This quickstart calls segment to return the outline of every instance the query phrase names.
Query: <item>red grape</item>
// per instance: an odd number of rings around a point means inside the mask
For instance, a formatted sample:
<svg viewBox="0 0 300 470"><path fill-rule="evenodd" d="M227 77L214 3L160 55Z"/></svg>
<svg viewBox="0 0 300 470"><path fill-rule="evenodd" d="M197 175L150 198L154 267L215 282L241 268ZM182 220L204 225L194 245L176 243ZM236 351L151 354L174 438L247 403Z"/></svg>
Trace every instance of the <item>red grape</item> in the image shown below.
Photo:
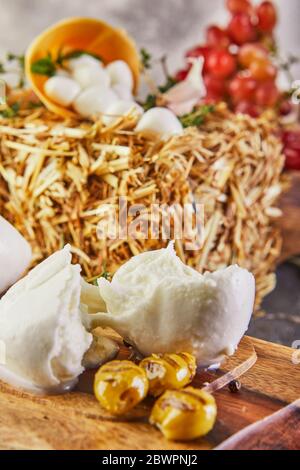
<svg viewBox="0 0 300 470"><path fill-rule="evenodd" d="M255 91L257 86L257 82L250 76L246 75L247 74L238 73L229 84L229 93L234 103L237 103L241 101L250 101L253 99Z"/></svg>
<svg viewBox="0 0 300 470"><path fill-rule="evenodd" d="M236 69L236 61L234 56L227 51L222 49L216 49L212 50L208 57L207 62L207 69L210 74L216 77L221 78L226 78L233 74Z"/></svg>
<svg viewBox="0 0 300 470"><path fill-rule="evenodd" d="M190 67L186 67L188 68L178 70L174 77L175 80L179 82L184 80L187 76L190 69Z"/></svg>
<svg viewBox="0 0 300 470"><path fill-rule="evenodd" d="M203 57L204 59L204 66L203 71L206 72L207 70L207 61L209 56L211 52L211 48L207 46L197 46L191 49L186 52L185 56L188 60L190 58L194 58Z"/></svg>
<svg viewBox="0 0 300 470"><path fill-rule="evenodd" d="M300 152L300 132L298 131L285 131L283 134L283 141L286 146L287 147Z"/></svg>
<svg viewBox="0 0 300 470"><path fill-rule="evenodd" d="M290 148L286 148L284 151L284 153L286 157L286 163L285 165L287 169L294 170L300 170L300 151Z"/></svg>
<svg viewBox="0 0 300 470"><path fill-rule="evenodd" d="M211 48L207 46L196 46L186 52L185 57L188 58L195 58L203 56L206 59L208 56L211 50Z"/></svg>
<svg viewBox="0 0 300 470"><path fill-rule="evenodd" d="M273 82L264 82L259 85L256 91L255 96L255 101L257 105L264 107L264 106L269 107L271 107L275 105L278 100L279 96L279 91L275 83Z"/></svg>
<svg viewBox="0 0 300 470"><path fill-rule="evenodd" d="M230 12L234 14L237 13L248 13L251 11L252 7L250 2L248 1L250 0L227 0L226 3L227 8Z"/></svg>
<svg viewBox="0 0 300 470"><path fill-rule="evenodd" d="M264 32L272 32L277 22L277 14L276 9L272 2L268 1L264 1L257 7L256 11L258 19L258 29Z"/></svg>
<svg viewBox="0 0 300 470"><path fill-rule="evenodd" d="M260 107L252 103L246 101L242 101L235 106L235 110L237 113L248 114L252 117L258 117L261 113L262 111Z"/></svg>
<svg viewBox="0 0 300 470"><path fill-rule="evenodd" d="M263 59L265 60L257 60L251 63L250 66L250 71L253 78L259 81L264 81L271 80L275 78L277 74L277 70L275 66L267 59Z"/></svg>
<svg viewBox="0 0 300 470"><path fill-rule="evenodd" d="M256 37L256 31L254 26L249 15L245 13L236 13L232 18L228 26L228 32L233 42L239 45L246 44L244 43L255 41Z"/></svg>
<svg viewBox="0 0 300 470"><path fill-rule="evenodd" d="M279 108L279 111L282 116L286 116L290 114L292 112L293 108L292 104L290 100L286 99L287 100L282 101Z"/></svg>
<svg viewBox="0 0 300 470"><path fill-rule="evenodd" d="M202 104L213 105L222 101L222 97L217 96L217 95L212 94L210 95L205 96L201 102Z"/></svg>
<svg viewBox="0 0 300 470"><path fill-rule="evenodd" d="M212 75L207 75L207 73L204 77L204 81L206 88L207 92L207 96L213 97L221 99L225 93L226 89L224 81Z"/></svg>
<svg viewBox="0 0 300 470"><path fill-rule="evenodd" d="M206 33L207 44L212 47L227 48L229 47L230 43L229 37L228 36L226 32L226 31L217 26L213 25L209 27L208 26Z"/></svg>
<svg viewBox="0 0 300 470"><path fill-rule="evenodd" d="M251 64L253 61L266 60L268 52L267 51L261 44L257 43L250 43L244 45L240 47L238 55L238 58L239 62L243 67L248 68Z"/></svg>

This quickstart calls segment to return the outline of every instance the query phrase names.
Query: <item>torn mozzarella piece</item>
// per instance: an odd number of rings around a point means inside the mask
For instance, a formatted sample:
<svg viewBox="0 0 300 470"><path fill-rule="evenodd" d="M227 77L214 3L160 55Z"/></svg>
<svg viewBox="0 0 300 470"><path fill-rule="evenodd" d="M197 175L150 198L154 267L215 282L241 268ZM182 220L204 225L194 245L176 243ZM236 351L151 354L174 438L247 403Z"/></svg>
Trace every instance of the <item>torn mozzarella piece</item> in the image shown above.
<svg viewBox="0 0 300 470"><path fill-rule="evenodd" d="M28 275L11 287L0 301L0 340L5 346L6 358L5 365L0 367L0 379L8 382L15 386L38 392L59 392L69 389L76 383L78 375L83 371L82 360L92 341L92 335L86 331L81 321L80 300L81 285L80 266L71 264L70 246L67 247L51 256L31 271Z"/></svg>
<svg viewBox="0 0 300 470"><path fill-rule="evenodd" d="M101 313L96 315L99 324L112 327L127 341L145 356L155 353L159 353L188 351L196 356L198 363L205 366L221 362L226 355L232 355L248 327L254 305L255 283L253 275L246 270L235 265L215 272L202 275L188 266L184 265L176 255L172 243L165 249L143 253L132 258L117 271L111 283L102 278L98 280L101 296L106 303L108 313Z"/></svg>
<svg viewBox="0 0 300 470"><path fill-rule="evenodd" d="M110 78L106 70L98 65L98 67L86 65L81 65L80 67L76 67L73 73L73 78L83 89L94 86L100 86L106 89L110 86Z"/></svg>
<svg viewBox="0 0 300 470"><path fill-rule="evenodd" d="M63 106L70 106L74 100L81 90L80 85L76 81L71 78L59 75L60 76L54 76L50 78L45 82L44 89L46 95L56 103Z"/></svg>
<svg viewBox="0 0 300 470"><path fill-rule="evenodd" d="M87 66L96 68L103 67L103 65L101 61L94 57L88 54L83 54L79 56L79 57L68 60L67 65L68 69L73 72L78 68L82 66Z"/></svg>
<svg viewBox="0 0 300 470"><path fill-rule="evenodd" d="M121 117L130 113L131 112L139 117L144 113L143 108L133 101L128 101L120 100L117 101L107 108L105 115L103 116L103 120L104 124L108 126L112 124L116 121Z"/></svg>
<svg viewBox="0 0 300 470"><path fill-rule="evenodd" d="M159 134L163 138L167 138L172 135L179 134L183 133L183 128L181 123L174 113L168 109L161 107L155 107L145 112L135 128L136 132L147 132Z"/></svg>
<svg viewBox="0 0 300 470"><path fill-rule="evenodd" d="M0 271L1 269L0 278L0 295L19 279L28 267L31 261L32 253L30 245L27 242L21 235L10 223L0 216Z"/></svg>
<svg viewBox="0 0 300 470"><path fill-rule="evenodd" d="M118 98L114 92L110 89L105 88L100 86L93 86L82 91L77 97L73 103L74 109L80 114L85 117L89 117L93 115L101 113L105 113L109 106L118 100Z"/></svg>
<svg viewBox="0 0 300 470"><path fill-rule="evenodd" d="M110 77L111 84L112 86L117 85L122 85L131 91L133 88L133 76L130 68L126 62L122 60L117 60L112 62L107 65L106 69Z"/></svg>

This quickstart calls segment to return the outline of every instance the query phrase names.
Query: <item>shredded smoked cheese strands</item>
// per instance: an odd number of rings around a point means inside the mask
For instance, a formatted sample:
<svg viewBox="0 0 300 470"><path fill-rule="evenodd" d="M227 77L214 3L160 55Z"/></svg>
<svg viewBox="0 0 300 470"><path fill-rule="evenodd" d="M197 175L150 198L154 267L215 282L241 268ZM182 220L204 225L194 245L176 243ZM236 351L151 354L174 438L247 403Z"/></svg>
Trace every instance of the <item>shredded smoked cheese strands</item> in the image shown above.
<svg viewBox="0 0 300 470"><path fill-rule="evenodd" d="M256 308L260 305L262 298L275 287L274 267L281 248L281 238L273 223L274 218L280 215L276 202L285 185L281 175L284 163L280 141L272 134L272 122L265 117L255 120L245 115L231 115L224 105L219 105L199 129L189 127L181 136L174 136L165 142L140 136L134 132L136 117L130 114L122 117L113 126L107 127L99 120L95 122L61 118L43 107L33 110L21 110L16 118L0 119L0 213L14 225L30 243L34 250L34 265L69 242L73 248L75 262L80 261L83 266L83 274L89 278L101 274L104 265L111 274L133 255L167 246L167 240L163 240L161 226L157 237L130 239L97 239L97 225L104 216L102 209L106 203L117 209L120 195L126 199L129 207L131 203L144 205L143 218L150 221L150 205L200 203L204 205L205 224L203 249L192 251L186 249L186 239L176 240L176 252L186 263L202 272L207 270L211 271L236 263L252 272L256 279ZM129 223L135 218L128 216Z"/></svg>

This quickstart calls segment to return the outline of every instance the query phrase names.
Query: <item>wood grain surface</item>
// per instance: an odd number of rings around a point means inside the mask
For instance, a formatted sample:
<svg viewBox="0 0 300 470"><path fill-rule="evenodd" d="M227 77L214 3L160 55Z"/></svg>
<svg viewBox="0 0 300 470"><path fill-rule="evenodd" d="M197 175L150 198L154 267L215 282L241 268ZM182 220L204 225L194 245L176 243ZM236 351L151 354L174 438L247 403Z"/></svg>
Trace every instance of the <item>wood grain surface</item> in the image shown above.
<svg viewBox="0 0 300 470"><path fill-rule="evenodd" d="M256 450L299 450L300 446L300 399L287 406L267 417L245 428L241 431L237 433L216 448L218 450L245 450L249 449Z"/></svg>
<svg viewBox="0 0 300 470"><path fill-rule="evenodd" d="M281 197L279 205L284 215L278 220L277 225L281 230L283 238L283 242L282 251L280 259L281 262L286 260L295 255L300 255L300 171L289 172L291 183L291 188Z"/></svg>
<svg viewBox="0 0 300 470"><path fill-rule="evenodd" d="M238 393L232 393L226 388L216 393L218 409L218 419L213 431L203 439L187 443L176 443L167 441L158 430L148 424L149 413L153 402L147 399L128 416L115 419L102 410L92 393L93 371L83 374L76 390L68 394L55 396L36 396L16 390L5 384L0 382L0 449L7 449L169 449L212 449L240 430L279 410L300 397L300 365L293 364L292 359L293 349L251 338L244 338L237 352L222 368L222 373L231 369L251 355L252 343L258 355L257 363L241 378L242 388ZM193 385L201 387L204 382L213 380L221 372L207 373L199 372ZM129 352L123 348L121 353L124 358Z"/></svg>

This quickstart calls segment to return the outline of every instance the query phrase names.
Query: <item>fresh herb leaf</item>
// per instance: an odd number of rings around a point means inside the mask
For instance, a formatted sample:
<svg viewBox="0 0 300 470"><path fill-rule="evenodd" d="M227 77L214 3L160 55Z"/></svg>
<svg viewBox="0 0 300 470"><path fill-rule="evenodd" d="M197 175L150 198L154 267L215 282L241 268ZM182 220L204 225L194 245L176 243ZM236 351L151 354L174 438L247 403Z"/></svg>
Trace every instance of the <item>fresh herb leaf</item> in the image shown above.
<svg viewBox="0 0 300 470"><path fill-rule="evenodd" d="M3 63L0 62L0 74L2 74L6 73L5 67Z"/></svg>
<svg viewBox="0 0 300 470"><path fill-rule="evenodd" d="M169 76L168 76L165 84L161 86L159 86L159 90L161 93L165 93L166 92L174 86L177 82L173 77Z"/></svg>
<svg viewBox="0 0 300 470"><path fill-rule="evenodd" d="M0 112L1 117L6 118L11 118L15 117L18 113L20 109L20 104L17 102L16 102L11 105L11 106L6 108Z"/></svg>
<svg viewBox="0 0 300 470"><path fill-rule="evenodd" d="M110 280L112 276L111 273L108 272L106 268L106 265L104 265L103 270L101 274L96 276L89 280L89 284L90 283L93 285L98 286L97 280L100 278L104 278L108 280Z"/></svg>
<svg viewBox="0 0 300 470"><path fill-rule="evenodd" d="M54 75L56 70L56 66L52 59L51 55L49 53L46 57L39 59L32 64L31 67L31 71L34 73L47 76L50 77Z"/></svg>
<svg viewBox="0 0 300 470"><path fill-rule="evenodd" d="M29 101L28 104L28 108L31 109L35 109L39 108L43 106L42 102L36 101L38 102L33 101Z"/></svg>
<svg viewBox="0 0 300 470"><path fill-rule="evenodd" d="M150 53L144 48L143 47L140 51L141 62L144 68L146 69L150 69L151 67L151 63L152 57Z"/></svg>
<svg viewBox="0 0 300 470"><path fill-rule="evenodd" d="M18 63L22 71L24 70L25 64L25 56L23 55L17 55L13 53L7 53L7 61L11 61L16 60Z"/></svg>
<svg viewBox="0 0 300 470"><path fill-rule="evenodd" d="M215 108L213 105L204 105L195 109L190 113L183 116L179 118L184 128L192 126L200 126L205 121L205 117L209 114L213 112L214 112Z"/></svg>
<svg viewBox="0 0 300 470"><path fill-rule="evenodd" d="M83 55L89 55L95 58L100 61L102 61L101 57L96 54L82 50L74 50L70 52L65 54L60 50L57 55L56 59L53 59L51 55L49 54L45 57L38 60L33 63L31 67L31 71L36 74L45 75L49 77L55 75L56 69L63 66L65 61L77 58Z"/></svg>
<svg viewBox="0 0 300 470"><path fill-rule="evenodd" d="M146 111L156 106L156 99L157 99L156 95L152 94L149 94L146 98L146 99L142 104L143 107L145 111Z"/></svg>

